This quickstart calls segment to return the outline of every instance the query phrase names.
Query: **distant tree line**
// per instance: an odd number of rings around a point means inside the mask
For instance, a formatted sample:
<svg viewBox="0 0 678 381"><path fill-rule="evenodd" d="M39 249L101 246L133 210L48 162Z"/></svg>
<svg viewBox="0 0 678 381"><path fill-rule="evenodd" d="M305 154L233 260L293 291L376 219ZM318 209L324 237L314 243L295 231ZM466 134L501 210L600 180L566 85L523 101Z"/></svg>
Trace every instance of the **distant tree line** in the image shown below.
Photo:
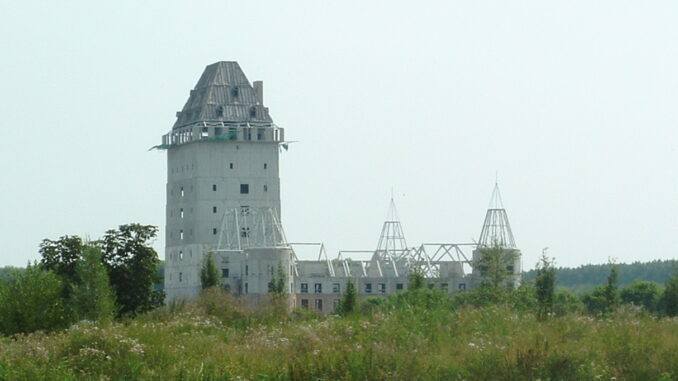
<svg viewBox="0 0 678 381"><path fill-rule="evenodd" d="M648 262L635 262L628 264L616 264L619 286L627 286L637 280L654 282L658 284L664 284L671 276L676 266L678 266L678 261L674 260L656 260ZM560 288L566 288L577 293L581 293L592 290L595 286L606 282L609 272L609 266L605 264L594 265L590 264L581 266L574 268L556 268L556 285ZM524 272L523 277L524 281L530 281L536 278L537 269Z"/></svg>

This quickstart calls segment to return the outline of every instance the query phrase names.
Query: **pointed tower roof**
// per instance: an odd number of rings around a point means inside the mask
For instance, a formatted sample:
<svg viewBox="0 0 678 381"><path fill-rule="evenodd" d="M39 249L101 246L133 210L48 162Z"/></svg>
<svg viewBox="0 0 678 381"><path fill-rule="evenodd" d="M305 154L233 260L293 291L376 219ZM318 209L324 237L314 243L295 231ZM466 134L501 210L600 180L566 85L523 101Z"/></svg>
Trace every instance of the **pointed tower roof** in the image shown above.
<svg viewBox="0 0 678 381"><path fill-rule="evenodd" d="M501 195L499 189L498 183L495 183L487 212L478 243L479 247L489 247L498 246L504 248L516 248L516 246L506 211L503 206Z"/></svg>
<svg viewBox="0 0 678 381"><path fill-rule="evenodd" d="M376 251L376 253L382 253L394 258L397 258L403 254L407 249L407 245L402 227L398 215L393 197L391 197L386 220L383 225Z"/></svg>
<svg viewBox="0 0 678 381"><path fill-rule="evenodd" d="M177 120L174 125L174 129L198 122L254 123L273 123L267 108L263 106L263 86L261 82L255 82L254 88L250 83L237 62L233 61L221 61L207 66L195 87L190 93L188 100L181 111L177 113Z"/></svg>

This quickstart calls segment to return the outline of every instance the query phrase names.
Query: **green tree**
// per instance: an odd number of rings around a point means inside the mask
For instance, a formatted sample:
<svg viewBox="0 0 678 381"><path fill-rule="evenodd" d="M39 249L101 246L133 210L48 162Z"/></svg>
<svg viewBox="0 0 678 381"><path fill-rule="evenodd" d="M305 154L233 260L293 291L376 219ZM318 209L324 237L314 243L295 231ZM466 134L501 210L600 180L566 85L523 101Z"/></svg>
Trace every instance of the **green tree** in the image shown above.
<svg viewBox="0 0 678 381"><path fill-rule="evenodd" d="M554 306L555 282L555 270L552 259L546 256L546 249L543 250L540 261L537 265L537 275L535 279L535 283L537 303L537 315L540 320L544 320L553 312Z"/></svg>
<svg viewBox="0 0 678 381"><path fill-rule="evenodd" d="M78 261L82 258L83 248L83 241L80 237L65 235L56 240L44 239L40 245L39 252L42 258L39 264L44 268L51 271L60 276L64 284L65 297L68 297L71 287L79 282L76 269Z"/></svg>
<svg viewBox="0 0 678 381"><path fill-rule="evenodd" d="M278 263L277 270L276 274L272 276L268 284L268 292L276 295L281 297L287 295L287 276L284 272L281 263Z"/></svg>
<svg viewBox="0 0 678 381"><path fill-rule="evenodd" d="M579 313L583 312L585 306L580 298L575 294L568 290L560 290L555 293L554 298L554 313L558 316L563 316L569 314Z"/></svg>
<svg viewBox="0 0 678 381"><path fill-rule="evenodd" d="M103 260L116 295L116 301L119 308L119 315L133 315L144 312L163 305L164 293L153 289L153 285L158 281L156 266L159 262L158 256L155 250L149 245L149 241L155 238L157 233L157 227L149 225L133 224L122 225L117 229L107 231L100 243L103 254Z"/></svg>
<svg viewBox="0 0 678 381"><path fill-rule="evenodd" d="M69 304L77 320L87 320L103 322L110 321L116 312L115 297L109 281L109 277L101 260L101 252L98 247L90 246L84 246L82 259L77 262L76 267L76 276L79 280L78 284L73 285L69 300Z"/></svg>
<svg viewBox="0 0 678 381"><path fill-rule="evenodd" d="M605 302L605 309L607 312L611 311L616 308L619 304L618 279L618 271L616 266L614 263L610 263L610 272L607 279L607 282L603 289L603 295Z"/></svg>
<svg viewBox="0 0 678 381"><path fill-rule="evenodd" d="M421 269L415 267L408 275L408 290L414 290L423 289L425 282L425 278L421 270Z"/></svg>
<svg viewBox="0 0 678 381"><path fill-rule="evenodd" d="M351 278L348 277L345 290L340 300L338 307L338 313L343 316L347 316L352 314L356 311L357 303L357 292Z"/></svg>
<svg viewBox="0 0 678 381"><path fill-rule="evenodd" d="M676 267L673 274L670 279L666 282L664 291L662 297L663 306L665 311L668 316L678 316L678 267Z"/></svg>
<svg viewBox="0 0 678 381"><path fill-rule="evenodd" d="M27 333L39 330L52 330L66 327L70 323L70 319L65 308L62 297L62 283L59 277L52 272L30 264L25 271L12 274L8 284L0 287L0 331L5 334Z"/></svg>
<svg viewBox="0 0 678 381"><path fill-rule="evenodd" d="M208 252L206 257L204 257L200 275L202 289L205 289L218 286L220 283L221 279L220 279L218 270L214 261L214 256L212 252Z"/></svg>
<svg viewBox="0 0 678 381"><path fill-rule="evenodd" d="M649 311L655 311L656 309L660 293L659 286L654 282L636 280L628 286L622 289L620 293L621 303L632 304L643 307Z"/></svg>
<svg viewBox="0 0 678 381"><path fill-rule="evenodd" d="M490 288L494 292L501 295L507 287L507 282L510 278L511 272L508 268L514 264L515 254L506 250L498 245L492 247L479 249L481 254L474 264L474 266L480 274L482 279L481 284L482 287Z"/></svg>

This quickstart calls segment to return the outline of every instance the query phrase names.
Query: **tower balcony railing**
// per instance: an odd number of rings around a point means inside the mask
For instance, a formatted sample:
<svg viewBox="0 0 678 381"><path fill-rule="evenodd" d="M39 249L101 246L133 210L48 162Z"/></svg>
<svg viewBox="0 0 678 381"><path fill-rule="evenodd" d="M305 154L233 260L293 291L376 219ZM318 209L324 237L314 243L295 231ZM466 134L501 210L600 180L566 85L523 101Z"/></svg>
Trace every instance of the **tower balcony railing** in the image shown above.
<svg viewBox="0 0 678 381"><path fill-rule="evenodd" d="M244 122L240 123L228 122L199 122L173 130L162 136L162 144L152 148L161 149L167 149L172 146L184 144L199 141L235 141L248 142L279 143L284 142L284 129L272 123L260 123Z"/></svg>

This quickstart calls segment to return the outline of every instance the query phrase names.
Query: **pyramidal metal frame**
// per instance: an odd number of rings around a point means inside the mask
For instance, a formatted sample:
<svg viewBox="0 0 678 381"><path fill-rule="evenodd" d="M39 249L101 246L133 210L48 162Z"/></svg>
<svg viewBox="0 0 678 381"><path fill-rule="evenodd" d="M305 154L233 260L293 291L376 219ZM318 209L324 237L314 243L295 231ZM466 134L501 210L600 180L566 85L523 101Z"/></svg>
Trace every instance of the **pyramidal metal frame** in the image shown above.
<svg viewBox="0 0 678 381"><path fill-rule="evenodd" d="M497 247L515 249L516 245L507 214L503 204L498 184L496 182L495 185L482 229L480 235L478 243L478 247Z"/></svg>

